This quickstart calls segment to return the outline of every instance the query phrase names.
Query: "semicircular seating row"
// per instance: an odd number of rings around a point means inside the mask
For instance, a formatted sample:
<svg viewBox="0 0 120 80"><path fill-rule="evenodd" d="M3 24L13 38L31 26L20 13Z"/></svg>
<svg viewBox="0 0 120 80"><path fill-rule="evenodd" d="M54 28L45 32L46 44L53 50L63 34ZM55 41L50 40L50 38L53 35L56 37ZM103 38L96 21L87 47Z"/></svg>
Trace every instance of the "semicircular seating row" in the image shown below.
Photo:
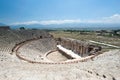
<svg viewBox="0 0 120 80"><path fill-rule="evenodd" d="M44 58L42 58L45 54L47 52L51 50L57 49L56 48L55 40L51 38L43 38L45 39L41 39L34 41L28 43L30 44L26 44L19 48L20 49L16 52L19 52L19 55L29 60L36 61L40 61Z"/></svg>

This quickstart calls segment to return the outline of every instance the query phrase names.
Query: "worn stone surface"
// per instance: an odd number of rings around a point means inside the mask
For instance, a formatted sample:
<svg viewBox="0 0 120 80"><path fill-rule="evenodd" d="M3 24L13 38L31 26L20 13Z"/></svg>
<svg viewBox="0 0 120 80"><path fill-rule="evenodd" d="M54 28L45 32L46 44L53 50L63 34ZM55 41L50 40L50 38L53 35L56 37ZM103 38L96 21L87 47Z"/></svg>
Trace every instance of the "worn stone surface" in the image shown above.
<svg viewBox="0 0 120 80"><path fill-rule="evenodd" d="M6 53L2 52L1 51L0 54L4 53L3 54L5 57L6 55L6 60L1 56L0 57L1 60L3 59L3 61L1 61L0 62L0 80L49 80L47 79L52 80L119 80L120 78L120 51L118 50L111 50L113 51L106 52L93 59L93 61L89 60L91 61L86 62L71 64L50 65L48 64L33 64L22 61L18 59L12 55L12 56Z"/></svg>

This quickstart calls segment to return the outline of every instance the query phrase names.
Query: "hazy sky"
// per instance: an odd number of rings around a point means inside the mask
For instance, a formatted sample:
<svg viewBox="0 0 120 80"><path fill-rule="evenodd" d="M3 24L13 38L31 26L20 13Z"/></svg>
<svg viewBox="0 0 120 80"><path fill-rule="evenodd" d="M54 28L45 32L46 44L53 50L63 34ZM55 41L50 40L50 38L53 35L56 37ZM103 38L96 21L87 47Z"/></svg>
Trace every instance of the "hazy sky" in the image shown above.
<svg viewBox="0 0 120 80"><path fill-rule="evenodd" d="M81 20L88 22L93 22L97 19L99 23L99 19L108 18L119 18L117 21L120 20L120 5L120 0L0 0L0 22L5 23L11 24L18 23L32 23L30 22L37 23L45 23L45 21L49 21L50 23L51 19L54 24L54 22L58 22L60 21L64 23L64 21L69 22L81 22ZM42 21L44 22L41 22Z"/></svg>

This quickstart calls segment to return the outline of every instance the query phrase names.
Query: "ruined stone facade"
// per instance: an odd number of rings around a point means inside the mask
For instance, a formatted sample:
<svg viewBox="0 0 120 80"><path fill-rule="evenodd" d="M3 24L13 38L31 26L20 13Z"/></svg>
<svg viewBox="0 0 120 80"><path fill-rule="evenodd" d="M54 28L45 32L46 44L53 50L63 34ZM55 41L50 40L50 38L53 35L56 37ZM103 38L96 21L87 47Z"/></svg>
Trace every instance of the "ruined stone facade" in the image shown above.
<svg viewBox="0 0 120 80"><path fill-rule="evenodd" d="M61 38L57 39L57 44L61 45L66 48L73 51L74 52L82 57L83 57L94 54L99 51L102 49L100 48L102 47L98 46L92 44L91 46L91 44L84 41L76 40L77 39L65 38Z"/></svg>

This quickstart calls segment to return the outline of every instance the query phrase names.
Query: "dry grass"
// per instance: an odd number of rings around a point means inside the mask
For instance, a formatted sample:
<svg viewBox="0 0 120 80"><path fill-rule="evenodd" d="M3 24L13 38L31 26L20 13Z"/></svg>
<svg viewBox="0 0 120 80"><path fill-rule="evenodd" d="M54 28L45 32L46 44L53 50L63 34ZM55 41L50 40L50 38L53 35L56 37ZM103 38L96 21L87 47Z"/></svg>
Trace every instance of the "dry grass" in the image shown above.
<svg viewBox="0 0 120 80"><path fill-rule="evenodd" d="M78 32L74 32L70 33L72 32L57 31L51 31L50 34L52 34L55 38L64 37L72 38L80 40L86 40L84 41L93 40L95 41L107 43L113 45L120 46L120 38L118 37L119 38L115 37L117 38L112 37L98 36L94 33L96 32L90 32L90 34L84 35L82 35ZM102 50L103 52L111 50L111 48L107 49L106 48Z"/></svg>
<svg viewBox="0 0 120 80"><path fill-rule="evenodd" d="M62 37L67 37L76 39L81 40L92 40L96 41L101 42L112 44L118 46L120 46L120 38L118 37L119 38L115 37L111 37L99 36L96 35L95 32L91 32L91 33L86 35L82 35L78 32L74 32L70 33L72 32L57 31L51 31L50 34L52 34L55 38Z"/></svg>

